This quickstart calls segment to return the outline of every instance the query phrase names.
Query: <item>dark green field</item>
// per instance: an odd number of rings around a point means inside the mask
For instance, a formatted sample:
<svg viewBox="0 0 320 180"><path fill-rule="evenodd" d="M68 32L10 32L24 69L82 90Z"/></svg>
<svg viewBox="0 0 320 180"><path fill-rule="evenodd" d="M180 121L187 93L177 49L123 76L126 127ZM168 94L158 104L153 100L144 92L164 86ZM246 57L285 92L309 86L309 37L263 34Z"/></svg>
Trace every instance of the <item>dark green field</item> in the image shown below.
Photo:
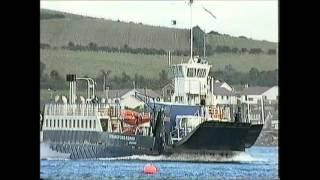
<svg viewBox="0 0 320 180"><path fill-rule="evenodd" d="M45 49L46 50L41 50L40 55L41 61L45 63L46 65L45 73L49 74L52 70L56 70L63 76L68 73L75 73L82 76L86 75L96 77L100 70L112 70L112 76L117 75L121 75L122 72L132 76L136 73L149 78L159 78L159 73L162 69L166 70L168 69L167 58L166 56L156 55L147 55L123 53L111 53L87 51L77 51ZM209 63L213 66L213 70L223 69L226 65L230 64L239 71L245 72L249 71L251 67L255 67L259 70L273 70L278 68L277 55L249 55L219 54L221 55L209 56ZM175 56L173 57L173 63L180 63L183 58L186 61L189 57Z"/></svg>

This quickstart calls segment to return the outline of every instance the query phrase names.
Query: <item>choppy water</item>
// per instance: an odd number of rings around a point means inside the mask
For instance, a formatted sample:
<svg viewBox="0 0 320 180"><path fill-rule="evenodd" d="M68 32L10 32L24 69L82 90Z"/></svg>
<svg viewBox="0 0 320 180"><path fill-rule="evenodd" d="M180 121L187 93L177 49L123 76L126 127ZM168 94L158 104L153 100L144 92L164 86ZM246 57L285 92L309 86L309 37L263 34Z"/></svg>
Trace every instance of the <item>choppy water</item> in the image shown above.
<svg viewBox="0 0 320 180"><path fill-rule="evenodd" d="M173 157L159 156L155 157L151 156L136 156L116 158L106 158L91 160L76 160L48 158L41 161L40 176L44 179L278 179L278 147L253 147L252 148L241 154L231 159L224 159L207 156L188 156L182 155ZM159 170L158 174L148 175L143 173L143 168L148 163L153 163Z"/></svg>

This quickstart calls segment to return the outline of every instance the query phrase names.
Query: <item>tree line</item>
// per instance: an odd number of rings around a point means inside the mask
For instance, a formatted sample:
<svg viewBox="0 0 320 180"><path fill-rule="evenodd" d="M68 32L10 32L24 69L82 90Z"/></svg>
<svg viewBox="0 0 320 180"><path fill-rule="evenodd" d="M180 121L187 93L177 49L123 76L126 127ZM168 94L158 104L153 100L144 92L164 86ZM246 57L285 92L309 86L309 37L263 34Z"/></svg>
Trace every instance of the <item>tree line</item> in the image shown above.
<svg viewBox="0 0 320 180"><path fill-rule="evenodd" d="M166 55L167 51L163 49L147 48L132 48L125 44L124 46L116 48L117 47L99 46L95 42L91 42L87 45L76 44L70 40L68 45L61 48L74 51L96 51L125 53L139 54L152 55ZM216 53L220 54L221 53L246 54L244 53L251 54L260 54L265 53L269 55L276 55L276 49L269 49L266 53L260 48L241 48L225 46L216 46L214 49L211 45L207 44L206 47L206 56L210 56ZM194 41L195 42L194 47L194 53L199 55L203 55L203 44L200 44L201 42L195 38ZM174 50L170 53L175 56L188 56L191 52L188 50ZM51 48L50 44L44 43L40 43L40 49L49 49Z"/></svg>
<svg viewBox="0 0 320 180"><path fill-rule="evenodd" d="M227 46L226 45L222 46L216 46L215 48L208 44L206 44L206 56L210 56L216 53L218 54L223 53L242 54L252 54L254 55L259 54L263 54L274 55L277 53L276 49L272 49L264 50L260 48L242 48ZM193 28L193 46L195 53L199 55L203 55L204 45L204 40L205 32L198 26L197 26ZM222 35L220 33L213 31L211 31L208 34ZM247 37L243 36L239 36L239 38L248 39ZM223 34L223 35L230 36L230 35Z"/></svg>
<svg viewBox="0 0 320 180"><path fill-rule="evenodd" d="M48 13L40 13L40 17L41 21L43 19L61 19L66 17L62 14Z"/></svg>
<svg viewBox="0 0 320 180"><path fill-rule="evenodd" d="M105 85L112 89L128 89L133 88L134 84L136 88L160 89L170 82L167 71L165 70L160 70L158 78L151 79L144 76L140 74L136 74L132 76L129 75L124 72L120 75L111 76L113 71L109 70L100 70L96 77L91 77L97 82L97 86L98 90L104 90L104 80L107 80ZM251 68L249 72L242 72L236 71L229 63L223 70L219 70L214 72L210 71L209 75L226 82L231 85L243 85L248 84L251 86L273 86L278 84L278 69L270 71L260 71L256 68ZM40 62L40 89L68 89L68 84L66 81L65 77L61 76L57 70L53 70L48 74L44 73L46 66L43 62ZM77 88L84 91L87 88L86 84L79 82Z"/></svg>
<svg viewBox="0 0 320 180"><path fill-rule="evenodd" d="M274 70L264 71L260 71L256 68L252 67L249 71L250 72L240 72L236 71L230 64L226 65L224 69L213 72L214 71L210 71L209 75L213 75L216 79L219 79L224 81L231 85L243 85L248 84L251 86L271 86L278 85L278 69Z"/></svg>
<svg viewBox="0 0 320 180"><path fill-rule="evenodd" d="M160 70L158 78L151 79L137 73L133 76L128 75L125 71L120 75L116 75L112 76L112 70L100 70L96 77L90 77L96 81L98 90L103 90L105 85L112 89L129 89L134 87L139 88L160 89L168 83L169 83L168 74L165 70ZM56 70L52 70L49 74L44 73L46 66L43 62L40 62L40 89L68 89L68 83L64 77ZM85 82L79 82L76 89L84 90L88 87ZM103 84L105 80L106 84ZM87 75L83 77L88 77Z"/></svg>

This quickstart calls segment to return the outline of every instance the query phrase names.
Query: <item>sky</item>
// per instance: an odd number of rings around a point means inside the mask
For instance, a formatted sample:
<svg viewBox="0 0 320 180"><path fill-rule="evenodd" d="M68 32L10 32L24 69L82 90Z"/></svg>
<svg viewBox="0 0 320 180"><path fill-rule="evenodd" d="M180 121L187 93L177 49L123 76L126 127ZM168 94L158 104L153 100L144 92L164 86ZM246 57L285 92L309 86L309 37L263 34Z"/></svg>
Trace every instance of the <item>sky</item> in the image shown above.
<svg viewBox="0 0 320 180"><path fill-rule="evenodd" d="M265 40L274 42L278 42L278 0L230 0L226 1L220 0L205 0L200 1L194 0L192 7L192 26L198 25L207 32L213 30L223 34L229 34L233 36L244 36L258 40ZM182 28L190 28L190 7L187 0L173 1L98 1L45 1L41 0L40 7L42 8L61 11L88 16L129 22L133 22L159 26ZM202 8L209 10L217 18L214 18ZM172 25L172 20L176 20L176 25Z"/></svg>

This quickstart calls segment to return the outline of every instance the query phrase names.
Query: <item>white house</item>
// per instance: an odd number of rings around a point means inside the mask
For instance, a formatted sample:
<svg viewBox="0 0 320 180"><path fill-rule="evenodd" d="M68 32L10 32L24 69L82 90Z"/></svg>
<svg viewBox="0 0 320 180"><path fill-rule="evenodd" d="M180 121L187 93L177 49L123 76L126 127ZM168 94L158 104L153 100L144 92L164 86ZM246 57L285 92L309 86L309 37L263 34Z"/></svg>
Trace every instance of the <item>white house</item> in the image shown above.
<svg viewBox="0 0 320 180"><path fill-rule="evenodd" d="M260 101L262 97L264 101L272 102L270 101L277 101L278 99L278 86L268 87L262 87L257 86L253 87L247 87L242 91L238 93L241 95L241 99L242 101L246 101L251 104L257 104L258 102L259 99Z"/></svg>
<svg viewBox="0 0 320 180"><path fill-rule="evenodd" d="M215 84L217 87L221 87L226 89L231 92L231 91L235 91L234 90L230 85L225 82L219 81L221 80L217 80L216 79Z"/></svg>
<svg viewBox="0 0 320 180"><path fill-rule="evenodd" d="M160 95L152 90L148 89L123 89L121 90L109 90L107 94L108 94L108 97L109 101L114 102L117 100L120 100L120 104L122 107L135 108L138 106L143 106L146 100L153 99L151 98L156 98L156 99L160 97Z"/></svg>
<svg viewBox="0 0 320 180"><path fill-rule="evenodd" d="M233 91L233 88L226 83L224 82L216 82L213 91L213 100L215 104L236 104L236 95Z"/></svg>

